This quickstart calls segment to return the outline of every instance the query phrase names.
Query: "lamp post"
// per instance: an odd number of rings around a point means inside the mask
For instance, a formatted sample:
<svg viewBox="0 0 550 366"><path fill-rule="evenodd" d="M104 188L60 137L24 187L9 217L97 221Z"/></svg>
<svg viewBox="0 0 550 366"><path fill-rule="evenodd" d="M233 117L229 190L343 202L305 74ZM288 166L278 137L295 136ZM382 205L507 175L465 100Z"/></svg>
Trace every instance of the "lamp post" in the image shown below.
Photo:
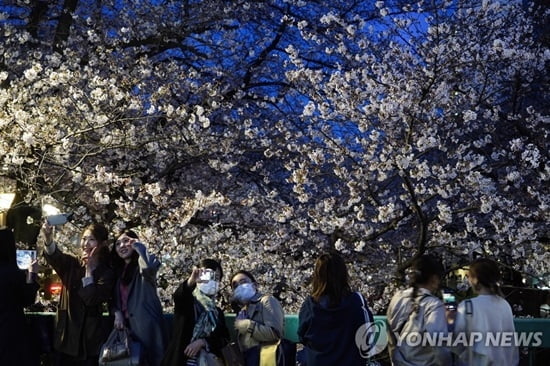
<svg viewBox="0 0 550 366"><path fill-rule="evenodd" d="M7 225L6 221L7 217L7 212L11 206L12 203L15 196L15 193L0 193L0 229L4 229Z"/></svg>
<svg viewBox="0 0 550 366"><path fill-rule="evenodd" d="M7 224L6 220L7 218L7 213L10 208L15 197L15 182L14 180L4 176L0 176L0 228L6 228Z"/></svg>

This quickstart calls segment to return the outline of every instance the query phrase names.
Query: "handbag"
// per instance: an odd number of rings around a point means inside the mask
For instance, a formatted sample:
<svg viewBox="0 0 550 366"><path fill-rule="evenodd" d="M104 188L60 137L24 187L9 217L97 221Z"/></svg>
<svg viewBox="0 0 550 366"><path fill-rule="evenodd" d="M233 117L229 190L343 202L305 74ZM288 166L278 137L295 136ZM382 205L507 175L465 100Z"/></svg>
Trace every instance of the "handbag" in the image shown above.
<svg viewBox="0 0 550 366"><path fill-rule="evenodd" d="M130 352L129 348L128 339L128 333L127 329L113 329L109 336L107 340L103 345L100 352L100 362L112 361L120 359L128 356Z"/></svg>
<svg viewBox="0 0 550 366"><path fill-rule="evenodd" d="M283 338L273 343L265 344L252 347L245 352L244 357L246 366L296 366L296 354L297 350L296 343L284 338Z"/></svg>
<svg viewBox="0 0 550 366"><path fill-rule="evenodd" d="M140 364L141 350L141 344L138 342L132 339L127 328L121 330L117 329L113 329L108 338L101 348L99 358L99 366L136 366Z"/></svg>
<svg viewBox="0 0 550 366"><path fill-rule="evenodd" d="M244 358L239 346L236 342L229 343L221 349L222 355L226 366L244 366Z"/></svg>
<svg viewBox="0 0 550 366"><path fill-rule="evenodd" d="M198 359L198 366L224 366L224 364L223 360L213 353L208 351L204 349L201 349Z"/></svg>

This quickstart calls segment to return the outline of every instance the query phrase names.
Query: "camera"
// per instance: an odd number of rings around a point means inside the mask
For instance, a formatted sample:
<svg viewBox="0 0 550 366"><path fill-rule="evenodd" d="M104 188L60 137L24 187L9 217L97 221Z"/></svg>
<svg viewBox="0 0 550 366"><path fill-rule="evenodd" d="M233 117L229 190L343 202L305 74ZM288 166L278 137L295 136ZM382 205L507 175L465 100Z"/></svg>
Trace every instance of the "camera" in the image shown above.
<svg viewBox="0 0 550 366"><path fill-rule="evenodd" d="M200 269L199 276L199 282L207 282L215 279L215 271L211 269Z"/></svg>

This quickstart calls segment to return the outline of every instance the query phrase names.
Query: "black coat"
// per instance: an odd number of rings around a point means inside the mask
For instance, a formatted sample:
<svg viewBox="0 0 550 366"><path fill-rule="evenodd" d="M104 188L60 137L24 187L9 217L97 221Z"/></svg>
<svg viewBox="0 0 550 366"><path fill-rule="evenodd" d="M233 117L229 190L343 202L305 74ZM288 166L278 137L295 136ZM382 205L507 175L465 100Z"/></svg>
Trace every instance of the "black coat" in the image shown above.
<svg viewBox="0 0 550 366"><path fill-rule="evenodd" d="M80 260L75 257L61 252L57 248L52 255L45 254L46 259L60 277L63 284L60 300L56 316L54 339L54 348L60 352L82 360L98 356L101 345L105 342L109 329L103 329L101 320L103 312L108 309L105 305L111 298L115 281L114 271L105 264L101 264L93 271L94 283L83 288L82 279L85 275L85 269Z"/></svg>
<svg viewBox="0 0 550 366"><path fill-rule="evenodd" d="M188 359L183 352L191 340L195 323L194 305L196 301L192 293L194 289L189 287L185 281L178 288L173 296L174 302L174 306L173 333L162 363L163 366L185 366ZM221 357L221 348L226 345L229 339L229 333L225 323L223 311L218 307L218 322L216 327L210 336L205 338L210 348L210 351Z"/></svg>
<svg viewBox="0 0 550 366"><path fill-rule="evenodd" d="M24 307L34 303L39 285L34 282L30 284L26 284L26 272L20 270L14 265L3 265L0 265L0 291L1 295L0 299L0 365L19 365L23 366L34 365L38 365L38 353L34 354L29 346L29 340L30 336L27 326L24 313Z"/></svg>

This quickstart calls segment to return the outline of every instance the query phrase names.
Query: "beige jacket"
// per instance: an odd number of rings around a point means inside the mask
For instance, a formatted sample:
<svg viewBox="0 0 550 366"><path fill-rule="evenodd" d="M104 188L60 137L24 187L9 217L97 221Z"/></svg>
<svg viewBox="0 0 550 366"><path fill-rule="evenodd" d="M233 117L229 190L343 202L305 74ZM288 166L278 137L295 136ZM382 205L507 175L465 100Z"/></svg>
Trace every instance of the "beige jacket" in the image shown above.
<svg viewBox="0 0 550 366"><path fill-rule="evenodd" d="M275 297L268 295L263 296L258 293L244 309L248 315L248 319L243 320L247 325L244 332L239 330L238 339L239 346L243 351L262 343L268 343L277 341L283 336L284 328L284 313L281 304Z"/></svg>

